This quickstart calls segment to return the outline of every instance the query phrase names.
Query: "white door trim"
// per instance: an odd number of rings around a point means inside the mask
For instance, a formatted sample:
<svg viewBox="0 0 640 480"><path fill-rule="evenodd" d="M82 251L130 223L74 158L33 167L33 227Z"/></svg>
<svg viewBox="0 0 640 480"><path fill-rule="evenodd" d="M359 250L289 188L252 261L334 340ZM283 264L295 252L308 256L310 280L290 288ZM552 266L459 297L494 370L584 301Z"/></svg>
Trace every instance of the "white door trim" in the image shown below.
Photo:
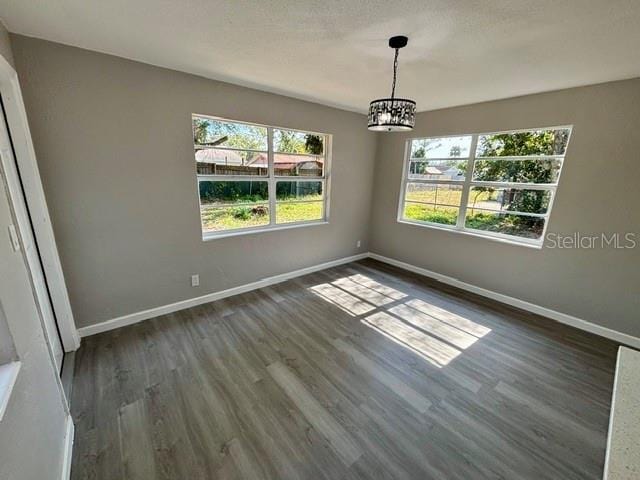
<svg viewBox="0 0 640 480"><path fill-rule="evenodd" d="M68 352L76 350L80 347L80 337L76 328L66 286L39 172L17 74L13 67L0 55L0 93L2 97L17 164L25 193L25 200L30 214L36 241L49 290L53 310L55 314L64 350Z"/></svg>
<svg viewBox="0 0 640 480"><path fill-rule="evenodd" d="M4 174L3 178L8 196L7 200L15 218L11 219L13 223L9 228L11 235L14 250L22 249L35 296L36 304L40 314L46 336L57 370L61 371L64 353L44 274L35 241L14 156L4 115L0 112L0 164Z"/></svg>
<svg viewBox="0 0 640 480"><path fill-rule="evenodd" d="M71 471L74 440L74 423L71 415L69 414L66 421L66 427L63 456L62 460L60 480L69 480L71 475Z"/></svg>

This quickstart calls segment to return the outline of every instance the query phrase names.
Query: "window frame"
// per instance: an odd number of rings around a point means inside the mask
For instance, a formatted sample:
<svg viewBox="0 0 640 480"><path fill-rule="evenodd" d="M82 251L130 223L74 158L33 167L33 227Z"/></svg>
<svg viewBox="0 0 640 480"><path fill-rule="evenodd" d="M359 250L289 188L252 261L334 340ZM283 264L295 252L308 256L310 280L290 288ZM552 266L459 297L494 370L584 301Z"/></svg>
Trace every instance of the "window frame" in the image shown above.
<svg viewBox="0 0 640 480"><path fill-rule="evenodd" d="M483 238L504 243L541 249L543 246L555 198L573 131L573 125L561 125L557 126L537 127L498 131L413 137L406 139L397 215L397 222L405 224L418 226ZM534 239L501 233L470 228L465 226L471 188L481 186L497 188L513 188L531 190L541 190L550 192L549 204L545 214L535 214L512 211L504 211L508 213L544 218L545 222L542 233L539 239ZM411 149L413 140L459 137L471 136L471 143L468 157L436 158L425 160L466 160L466 174L464 180L439 180L410 178L409 174L411 162ZM540 130L562 130L569 130L566 147L563 155L537 155L517 157L476 157L479 137L486 135L505 134L525 132ZM404 217L406 191L408 183L419 183L437 185L455 185L462 186L461 200L455 225L449 225L432 222L408 219ZM494 181L474 181L473 177L476 160L481 159L492 159L503 160L516 158L533 159L560 158L561 162L555 183L542 184Z"/></svg>
<svg viewBox="0 0 640 480"><path fill-rule="evenodd" d="M235 236L319 225L329 224L332 147L332 134L281 126L269 125L226 118L193 112L191 116L191 126L195 117L204 118L222 122L241 124L267 129L267 151L256 150L256 152L267 153L268 163L268 175L231 175L199 174L196 161L194 156L194 165L196 184L196 193L199 209L199 217L202 237L203 241ZM202 206L199 187L201 181L215 181L238 182L245 181L268 182L268 199L266 203L269 209L269 224L260 226L213 231L205 231L202 224ZM299 176L285 175L275 175L274 158L276 154L290 154L276 151L273 144L274 130L282 130L298 132L320 136L324 138L323 149L324 164L322 176L303 175ZM283 223L276 223L276 210L278 202L276 196L276 187L278 181L300 182L309 181L321 182L323 197L322 201L323 207L322 218L318 219ZM193 130L192 139L194 155L198 149L193 139ZM314 156L306 154L295 154L302 156Z"/></svg>

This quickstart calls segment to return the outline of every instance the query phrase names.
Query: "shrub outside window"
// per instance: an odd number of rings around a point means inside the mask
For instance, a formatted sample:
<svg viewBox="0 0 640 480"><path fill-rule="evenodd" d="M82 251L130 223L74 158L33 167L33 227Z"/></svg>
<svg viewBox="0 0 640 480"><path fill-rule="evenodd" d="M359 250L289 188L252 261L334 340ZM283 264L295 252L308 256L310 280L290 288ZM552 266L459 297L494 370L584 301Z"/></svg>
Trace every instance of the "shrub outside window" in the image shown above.
<svg viewBox="0 0 640 480"><path fill-rule="evenodd" d="M402 222L442 228L536 246L542 246L572 128L567 126L480 134L411 139L408 144L399 205L398 220Z"/></svg>
<svg viewBox="0 0 640 480"><path fill-rule="evenodd" d="M241 233L325 222L327 218L328 156L330 145L330 135L251 124L195 114L192 116L196 173L199 195L202 230L204 239L236 233Z"/></svg>

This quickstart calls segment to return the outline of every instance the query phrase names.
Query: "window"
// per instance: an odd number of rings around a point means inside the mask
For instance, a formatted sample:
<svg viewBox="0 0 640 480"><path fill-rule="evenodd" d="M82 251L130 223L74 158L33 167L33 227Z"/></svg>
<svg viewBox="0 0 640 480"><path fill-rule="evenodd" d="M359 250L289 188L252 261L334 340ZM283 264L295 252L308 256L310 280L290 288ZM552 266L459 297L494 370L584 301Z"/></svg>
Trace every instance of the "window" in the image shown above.
<svg viewBox="0 0 640 480"><path fill-rule="evenodd" d="M331 145L329 135L242 123L199 115L192 115L196 171L199 195L202 230L205 239L226 234L230 231L247 232L325 222L327 217L328 151Z"/></svg>
<svg viewBox="0 0 640 480"><path fill-rule="evenodd" d="M554 127L540 129L409 140L403 178L398 221L438 227L521 243L541 246L551 209L572 127Z"/></svg>

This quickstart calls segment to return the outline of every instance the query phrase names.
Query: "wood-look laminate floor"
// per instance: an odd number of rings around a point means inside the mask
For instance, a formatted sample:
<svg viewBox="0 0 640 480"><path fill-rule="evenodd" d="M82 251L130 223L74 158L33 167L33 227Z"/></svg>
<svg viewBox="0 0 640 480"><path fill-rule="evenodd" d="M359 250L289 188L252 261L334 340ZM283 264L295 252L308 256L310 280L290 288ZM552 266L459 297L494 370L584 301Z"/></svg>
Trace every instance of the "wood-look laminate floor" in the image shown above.
<svg viewBox="0 0 640 480"><path fill-rule="evenodd" d="M85 339L76 356L72 409L76 427L72 479L330 479L601 479L617 345L609 341L367 259Z"/></svg>

